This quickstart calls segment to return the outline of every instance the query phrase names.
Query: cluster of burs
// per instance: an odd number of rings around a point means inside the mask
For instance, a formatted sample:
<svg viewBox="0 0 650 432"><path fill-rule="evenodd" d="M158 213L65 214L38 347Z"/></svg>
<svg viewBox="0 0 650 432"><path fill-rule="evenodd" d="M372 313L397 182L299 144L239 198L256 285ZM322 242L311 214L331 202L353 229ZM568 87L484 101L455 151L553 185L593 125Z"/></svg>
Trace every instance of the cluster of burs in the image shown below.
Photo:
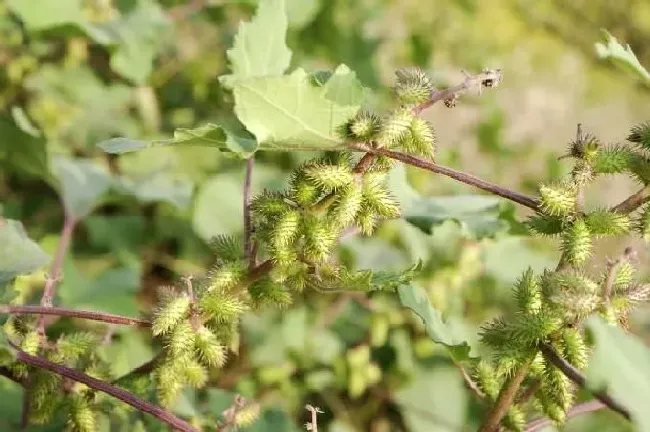
<svg viewBox="0 0 650 432"><path fill-rule="evenodd" d="M239 237L221 236L211 242L218 258L206 280L189 289L166 289L153 316L153 333L164 340L164 354L156 369L155 377L158 398L162 404L168 404L180 393L185 385L202 386L207 379L209 367L223 365L228 348L238 332L238 319L244 311L264 307L284 307L291 303L293 295L307 288L323 291L341 290L352 291L394 290L412 278L417 266L400 272L351 271L333 258L333 253L345 230L356 229L369 236L380 220L400 217L400 205L387 188L387 176L392 164L387 158L368 154L362 156L346 151L338 151L304 163L291 174L287 189L281 192L265 192L253 199L250 206L252 223L251 250L245 252ZM396 109L382 117L364 109L339 128L343 142L401 150L429 158L433 158L434 136L432 125L418 116L418 106L429 99L434 89L429 76L416 69L398 71L394 93L399 103Z"/></svg>
<svg viewBox="0 0 650 432"><path fill-rule="evenodd" d="M592 256L595 240L608 236L636 234L646 240L650 239L650 206L646 205L636 212L636 207L625 202L613 207L590 209L585 208L583 191L599 176L613 174L630 175L644 185L650 184L650 162L647 152L650 148L650 124L642 124L632 128L627 144L604 145L592 136L579 134L578 138L570 144L567 156L576 162L569 176L556 183L541 185L539 189L539 211L526 222L533 233L559 238L562 255L557 270L535 274L529 269L515 285L513 294L517 310L482 327L481 340L494 352L493 361L480 361L475 367L475 376L486 397L495 402L503 384L524 364L530 369L523 385L531 390L531 404L524 405L525 399L512 406L503 423L510 430L524 430L526 407L540 411L559 424L563 423L574 398L571 381L561 372L540 353L540 344L548 344L561 356L578 369L584 370L587 365L589 348L582 325L583 320L596 312L613 325L626 326L630 310L650 297L650 287L635 280L635 254L628 248L618 259L608 261L603 271L590 271L585 265Z"/></svg>

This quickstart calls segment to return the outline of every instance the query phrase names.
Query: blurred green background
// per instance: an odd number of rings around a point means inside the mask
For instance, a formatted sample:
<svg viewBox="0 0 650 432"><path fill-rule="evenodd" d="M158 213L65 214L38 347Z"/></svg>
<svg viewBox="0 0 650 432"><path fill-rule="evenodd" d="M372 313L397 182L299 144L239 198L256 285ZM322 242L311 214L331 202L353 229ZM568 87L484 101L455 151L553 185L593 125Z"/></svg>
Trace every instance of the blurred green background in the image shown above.
<svg viewBox="0 0 650 432"><path fill-rule="evenodd" d="M241 203L244 162L209 148L154 149L118 157L104 154L95 144L115 136L149 139L170 137L174 129L232 118L232 97L217 78L227 72L226 54L240 21L251 18L257 1L91 0L5 0L0 2L0 204L3 217L19 220L47 252L54 252L63 220L52 169L54 155L89 159L113 186L100 205L77 227L55 303L134 316L150 309L157 287L176 282L181 275L203 276L213 259L206 240L217 234L242 232ZM290 29L287 43L294 53L292 63L310 71L331 70L345 62L374 93L373 104L390 107L389 89L395 68L416 65L430 72L440 86L462 82L462 69L474 74L485 67L503 68L504 80L496 90L464 96L453 110L438 104L425 115L437 127L438 161L532 195L538 182L560 177L571 167L557 160L575 134L577 122L606 142L622 141L630 125L650 118L650 91L597 57L593 45L602 39L602 27L632 46L642 64L650 66L650 1L571 0L287 0ZM187 392L173 410L184 417L224 411L236 393L263 403L262 419L251 431L298 431L308 419L305 403L320 407L319 428L329 431L475 431L486 409L466 389L459 371L442 348L429 340L419 319L390 294L354 295L305 292L289 310L252 313L244 320L239 354L232 356L225 369L214 373L208 391ZM426 267L418 283L457 331L473 337L480 322L509 308L509 286L528 265L538 270L555 264L558 254L552 241L529 238L518 221L527 214L500 200L479 200L477 191L443 178L411 169L399 171L392 180L398 193L406 188L404 176L421 195L434 197L428 233L399 220L385 223L374 238L347 238L341 246L340 259L357 268L402 268L421 258ZM113 344L104 352L118 375L149 360L157 348L144 331L116 327ZM254 190L282 188L292 168L313 153L256 153ZM23 390L3 379L0 383L0 430L15 430L19 424ZM591 189L587 204L598 206L617 203L636 189L633 183L611 178ZM566 431L626 430L616 416L601 412L570 420ZM43 286L43 272L18 279L28 301L38 302ZM601 245L594 266L631 244L625 239ZM650 335L648 307L635 316L631 325L636 334ZM647 262L643 245L637 245L643 263Z"/></svg>

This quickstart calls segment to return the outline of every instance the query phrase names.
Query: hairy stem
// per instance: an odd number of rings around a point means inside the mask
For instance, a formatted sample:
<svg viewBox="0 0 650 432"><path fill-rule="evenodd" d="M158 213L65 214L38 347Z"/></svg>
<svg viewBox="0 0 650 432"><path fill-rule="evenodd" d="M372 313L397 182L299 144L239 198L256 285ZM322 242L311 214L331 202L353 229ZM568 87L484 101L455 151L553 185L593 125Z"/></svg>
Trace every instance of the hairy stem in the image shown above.
<svg viewBox="0 0 650 432"><path fill-rule="evenodd" d="M34 305L0 305L0 314L19 315L47 315L85 319L113 324L132 326L149 327L152 325L149 321L140 319L99 312L69 309L56 307L46 307Z"/></svg>
<svg viewBox="0 0 650 432"><path fill-rule="evenodd" d="M514 374L503 386L496 401L494 406L487 416L480 428L478 432L496 432L499 428L501 421L505 416L513 403L517 394L518 390L526 376L530 367L532 361L532 357L528 362L520 366L518 370Z"/></svg>
<svg viewBox="0 0 650 432"><path fill-rule="evenodd" d="M567 419L606 408L606 405L597 400L594 400L577 405L569 410L566 415ZM534 421L528 424L525 429L525 432L533 432L541 430L554 425L553 421L547 418L543 418Z"/></svg>
<svg viewBox="0 0 650 432"><path fill-rule="evenodd" d="M572 381L582 388L586 388L586 379L579 370L569 363L558 354L555 351L550 345L543 343L540 348L546 360L554 364L559 369ZM629 420L631 419L629 412L609 395L605 392L593 392L594 396L600 401L612 410L619 413Z"/></svg>
<svg viewBox="0 0 650 432"><path fill-rule="evenodd" d="M76 219L66 213L60 239L55 255L50 267L43 294L41 300L41 306L46 308L52 306L57 284L61 277L60 272L64 262L71 240L76 223ZM41 315L38 325L39 332L44 335L45 331L45 315Z"/></svg>
<svg viewBox="0 0 650 432"><path fill-rule="evenodd" d="M353 144L349 147L358 150L385 156L425 170L444 175L458 181L475 187L510 200L529 208L535 211L539 211L539 203L535 199L488 182L472 175L443 166L405 153L397 152L381 148L373 148L360 144Z"/></svg>
<svg viewBox="0 0 650 432"><path fill-rule="evenodd" d="M631 213L639 207L650 200L650 185L647 185L634 194L629 197L628 198L612 208L612 212L613 211L625 214Z"/></svg>
<svg viewBox="0 0 650 432"><path fill-rule="evenodd" d="M21 350L17 350L17 360L28 365L44 369L72 380L86 385L89 387L107 394L116 398L142 412L148 413L171 426L177 430L185 432L198 432L198 430L183 420L175 416L169 412L111 384L97 379L68 367L51 362L43 358L30 355Z"/></svg>
<svg viewBox="0 0 650 432"><path fill-rule="evenodd" d="M254 165L254 156L250 156L247 160L243 196L244 242L244 258L250 258L251 266L255 266L255 257L252 253L253 250L251 242L252 231L251 210L250 206L251 202L251 190L252 176Z"/></svg>

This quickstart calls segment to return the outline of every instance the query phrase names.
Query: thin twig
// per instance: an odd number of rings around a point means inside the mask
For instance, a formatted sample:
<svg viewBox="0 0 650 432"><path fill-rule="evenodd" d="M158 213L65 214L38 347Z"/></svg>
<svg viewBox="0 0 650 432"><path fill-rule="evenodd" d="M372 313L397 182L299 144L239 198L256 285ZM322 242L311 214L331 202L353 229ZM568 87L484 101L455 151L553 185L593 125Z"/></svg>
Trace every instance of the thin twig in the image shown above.
<svg viewBox="0 0 650 432"><path fill-rule="evenodd" d="M535 199L494 184L488 182L472 175L443 166L405 153L393 151L381 148L373 148L360 144L351 144L350 147L354 149L367 152L386 156L393 159L401 161L407 164L452 178L458 181L475 187L510 200L529 208L535 211L539 211L539 203Z"/></svg>
<svg viewBox="0 0 650 432"><path fill-rule="evenodd" d="M567 419L606 408L608 406L597 400L590 401L580 404L572 408L567 412L566 417ZM535 432L550 426L555 425L553 421L547 418L541 418L530 423L525 427L525 432Z"/></svg>
<svg viewBox="0 0 650 432"><path fill-rule="evenodd" d="M178 430L185 432L198 432L198 430L183 420L175 416L169 412L159 407L141 399L126 391L116 387L109 383L102 381L80 372L62 365L57 364L43 358L30 355L21 350L17 350L16 360L31 366L41 368L77 382L85 384L89 387L114 397L142 412L148 413Z"/></svg>
<svg viewBox="0 0 650 432"><path fill-rule="evenodd" d="M244 230L244 257L250 259L250 263L251 267L255 266L255 261L256 257L252 254L253 250L251 242L252 232L251 210L250 206L251 200L251 190L252 176L254 165L254 155L247 158L243 196L243 208Z"/></svg>
<svg viewBox="0 0 650 432"><path fill-rule="evenodd" d="M582 388L586 388L586 379L579 370L569 363L555 352L555 350L549 345L545 343L540 345L540 349L547 361L551 362L559 369L572 381ZM629 412L609 395L605 392L593 392L595 397L612 410L619 413L629 420L631 419Z"/></svg>
<svg viewBox="0 0 650 432"><path fill-rule="evenodd" d="M514 401L518 390L521 384L527 375L532 359L532 357L528 362L520 366L513 376L508 380L502 388L496 401L494 406L487 416L480 428L478 432L496 432L499 428L502 419L504 418Z"/></svg>
<svg viewBox="0 0 650 432"><path fill-rule="evenodd" d="M146 327L151 327L150 321L140 319L99 312L78 310L56 307L46 307L35 305L0 305L0 314L19 315L39 315L43 316L47 315L85 319L103 322L111 324Z"/></svg>
<svg viewBox="0 0 650 432"><path fill-rule="evenodd" d="M455 363L461 374L466 384L470 391L476 395L481 401L486 401L487 399L485 394L480 388L477 383L473 380L465 368L459 363Z"/></svg>
<svg viewBox="0 0 650 432"><path fill-rule="evenodd" d="M612 211L624 214L627 214L632 212L642 205L650 200L650 185L644 187L634 194L629 197L625 200L612 208Z"/></svg>
<svg viewBox="0 0 650 432"><path fill-rule="evenodd" d="M495 87L502 80L503 76L502 72L499 68L494 70L488 69L484 69L482 72L475 75L471 75L465 74L466 77L463 83L444 90L432 92L430 99L426 102L417 107L417 113L418 113L440 101L445 100L451 100L455 99L461 94L477 86L480 92L482 88L488 86Z"/></svg>
<svg viewBox="0 0 650 432"><path fill-rule="evenodd" d="M60 272L64 262L72 237L73 232L76 224L76 219L68 214L66 210L64 222L58 246L53 260L51 264L41 300L41 307L51 307L53 303L53 299L55 295L56 286L61 277ZM38 325L39 332L43 335L45 334L45 316L41 315Z"/></svg>
<svg viewBox="0 0 650 432"><path fill-rule="evenodd" d="M311 417L310 422L306 423L306 430L314 432L318 432L318 423L317 419L319 413L325 413L319 408L308 404L304 407L311 413Z"/></svg>

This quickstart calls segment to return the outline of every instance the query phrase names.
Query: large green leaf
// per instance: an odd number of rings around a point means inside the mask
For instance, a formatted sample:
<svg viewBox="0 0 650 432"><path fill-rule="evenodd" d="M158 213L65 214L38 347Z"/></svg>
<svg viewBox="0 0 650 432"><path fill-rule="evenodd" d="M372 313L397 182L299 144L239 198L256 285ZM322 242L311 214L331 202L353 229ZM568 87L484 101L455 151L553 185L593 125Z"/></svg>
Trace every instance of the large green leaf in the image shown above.
<svg viewBox="0 0 650 432"><path fill-rule="evenodd" d="M181 209L187 209L190 205L194 184L186 177L163 171L157 171L144 176L140 176L132 178L126 177L119 178L117 184L118 189L135 196L142 202L146 203L150 202L165 201Z"/></svg>
<svg viewBox="0 0 650 432"><path fill-rule="evenodd" d="M404 166L399 164L391 172L388 185L399 200L402 207L402 217L429 235L434 227L448 220L453 220L457 222L471 235L477 238L490 237L507 229L508 224L500 218L501 212L501 199L492 196L482 195L469 195L430 197L420 195L408 182Z"/></svg>
<svg viewBox="0 0 650 432"><path fill-rule="evenodd" d="M605 390L617 401L628 409L634 422L640 431L650 430L650 412L647 405L650 398L650 349L639 339L626 333L619 328L608 324L598 317L590 317L586 323L589 332L594 341L594 347L587 372L587 385L594 390Z"/></svg>
<svg viewBox="0 0 650 432"><path fill-rule="evenodd" d="M617 39L608 32L604 31L606 44L602 43L598 43L595 45L598 56L603 59L607 59L611 61L617 66L630 72L639 78L646 85L650 86L650 74L639 61L629 45L624 46L619 43Z"/></svg>
<svg viewBox="0 0 650 432"><path fill-rule="evenodd" d="M59 156L53 159L53 174L59 180L63 201L67 212L73 217L77 219L81 219L91 212L94 207L99 204L100 200L112 184L112 177L103 167L89 160L76 159L69 159L62 156Z"/></svg>
<svg viewBox="0 0 650 432"><path fill-rule="evenodd" d="M323 5L323 0L286 0L286 10L289 26L293 29L301 29L314 20L314 19ZM260 4L260 0L238 0L239 2L249 4L256 5Z"/></svg>
<svg viewBox="0 0 650 432"><path fill-rule="evenodd" d="M230 87L240 80L256 77L282 75L289 66L292 54L285 42L288 23L285 0L261 0L256 14L250 23L241 23L232 48L227 52L232 74L220 77L221 82Z"/></svg>
<svg viewBox="0 0 650 432"><path fill-rule="evenodd" d="M262 149L291 150L330 150L344 148L344 143L339 134L339 128L356 113L364 100L364 92L358 90L361 86L355 74L342 64L323 87L316 85L313 80L302 68L287 76L252 79L238 82L234 87L235 111L239 119L257 139Z"/></svg>
<svg viewBox="0 0 650 432"><path fill-rule="evenodd" d="M131 152L154 147L185 146L191 146L212 147L224 151L232 152L246 158L257 149L257 143L254 138L244 131L232 132L219 124L209 123L193 129L180 128L175 131L173 139L145 141L122 138L114 138L99 143L98 146L108 153L119 154Z"/></svg>
<svg viewBox="0 0 650 432"><path fill-rule="evenodd" d="M428 336L435 342L445 345L454 359L461 361L476 356L473 352L473 347L471 346L462 323L456 321L452 319L444 320L441 313L437 310L433 308L425 291L421 288L413 284L407 286L403 286L398 289L399 294L399 298L403 306L409 308L423 320Z"/></svg>
<svg viewBox="0 0 650 432"><path fill-rule="evenodd" d="M461 430L466 426L467 404L467 397L462 378L455 367L446 366L436 368L432 370L424 370L420 369L409 386L398 391L396 395L396 400L400 407L409 430L416 431L439 432L449 432Z"/></svg>
<svg viewBox="0 0 650 432"><path fill-rule="evenodd" d="M34 241L29 238L22 225L19 221L4 219L0 217L0 284L9 281L19 275L30 273L40 268L48 262L49 257Z"/></svg>

